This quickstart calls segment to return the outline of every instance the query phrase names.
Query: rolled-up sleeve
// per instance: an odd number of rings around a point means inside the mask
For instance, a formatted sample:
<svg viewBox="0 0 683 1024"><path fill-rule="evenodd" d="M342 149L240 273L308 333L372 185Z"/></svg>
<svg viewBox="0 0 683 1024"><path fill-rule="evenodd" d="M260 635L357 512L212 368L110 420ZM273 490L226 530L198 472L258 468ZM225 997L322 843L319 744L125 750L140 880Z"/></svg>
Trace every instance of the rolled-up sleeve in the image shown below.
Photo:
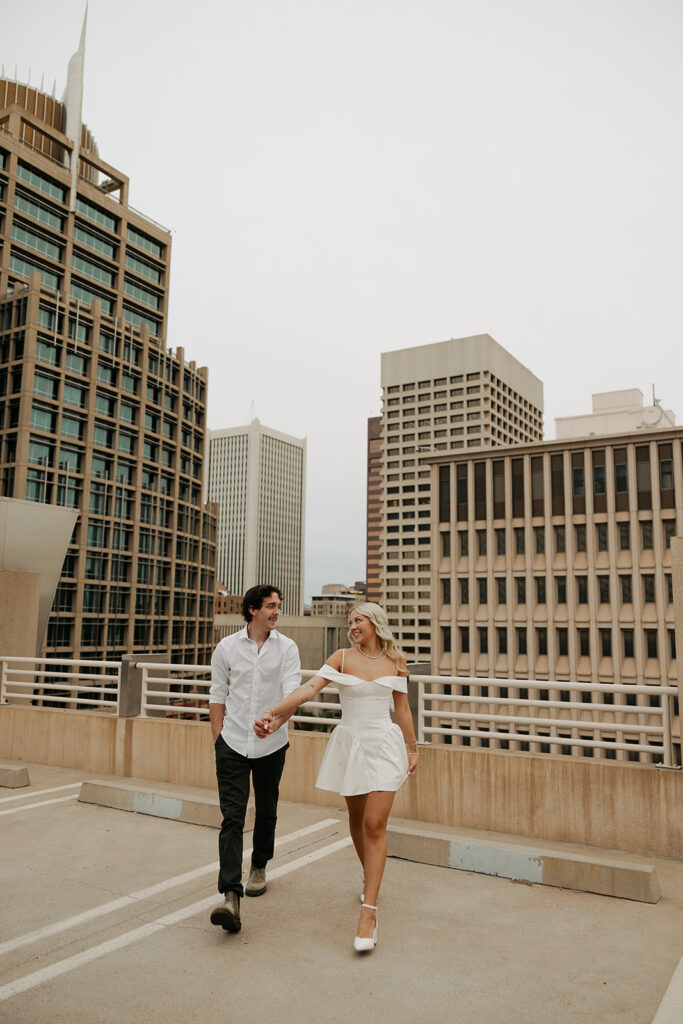
<svg viewBox="0 0 683 1024"><path fill-rule="evenodd" d="M227 658L220 645L213 652L211 663L211 684L209 696L209 703L226 704L230 674L229 664Z"/></svg>
<svg viewBox="0 0 683 1024"><path fill-rule="evenodd" d="M286 697L299 687L302 681L299 651L295 643L293 643L288 647L283 660L282 687L283 697Z"/></svg>

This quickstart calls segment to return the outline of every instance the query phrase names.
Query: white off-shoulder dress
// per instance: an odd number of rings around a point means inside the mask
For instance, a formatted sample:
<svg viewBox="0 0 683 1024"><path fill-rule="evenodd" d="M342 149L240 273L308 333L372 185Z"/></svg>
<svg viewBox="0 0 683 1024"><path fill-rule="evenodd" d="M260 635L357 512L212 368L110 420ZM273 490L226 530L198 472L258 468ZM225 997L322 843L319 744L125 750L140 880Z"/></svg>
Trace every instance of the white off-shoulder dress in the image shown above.
<svg viewBox="0 0 683 1024"><path fill-rule="evenodd" d="M317 788L335 791L344 796L360 795L375 791L397 791L407 776L408 760L402 731L390 718L393 690L407 693L407 677L384 676L370 682L353 675L338 671L327 664L316 673L338 686L342 717L331 734L316 780Z"/></svg>

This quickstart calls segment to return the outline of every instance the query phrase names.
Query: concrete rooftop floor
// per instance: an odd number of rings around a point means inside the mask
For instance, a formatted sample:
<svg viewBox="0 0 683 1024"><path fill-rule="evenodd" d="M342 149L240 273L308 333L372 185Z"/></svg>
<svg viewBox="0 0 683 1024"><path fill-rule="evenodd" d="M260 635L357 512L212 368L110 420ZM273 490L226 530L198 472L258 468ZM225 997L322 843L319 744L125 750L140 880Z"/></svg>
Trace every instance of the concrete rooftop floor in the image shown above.
<svg viewBox="0 0 683 1024"><path fill-rule="evenodd" d="M651 1024L683 951L683 862L647 858L656 866L663 894L659 904L649 905L389 859L380 899L378 947L362 958L351 949L358 917L359 865L349 844L344 810L281 802L276 853L266 895L242 901L243 930L232 936L210 925L208 915L216 894L217 830L77 802L78 784L93 773L30 765L30 788L0 791L0 893L0 1020L9 1024L117 1024L124 1020L156 1024L205 1022L215 1017L224 1024L335 1022L486 1024L508 1021L523 1024Z"/></svg>

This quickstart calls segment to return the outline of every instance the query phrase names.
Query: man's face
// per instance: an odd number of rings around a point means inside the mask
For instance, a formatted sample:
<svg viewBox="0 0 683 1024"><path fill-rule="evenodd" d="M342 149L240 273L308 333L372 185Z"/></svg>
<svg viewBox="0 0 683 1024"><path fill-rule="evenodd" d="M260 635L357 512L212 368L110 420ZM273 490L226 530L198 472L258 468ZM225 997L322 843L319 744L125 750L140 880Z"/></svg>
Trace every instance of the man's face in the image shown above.
<svg viewBox="0 0 683 1024"><path fill-rule="evenodd" d="M249 609L252 616L252 621L254 625L260 628L264 628L270 631L275 627L280 613L281 601L277 593L273 592L264 599L261 608L257 609L253 608Z"/></svg>

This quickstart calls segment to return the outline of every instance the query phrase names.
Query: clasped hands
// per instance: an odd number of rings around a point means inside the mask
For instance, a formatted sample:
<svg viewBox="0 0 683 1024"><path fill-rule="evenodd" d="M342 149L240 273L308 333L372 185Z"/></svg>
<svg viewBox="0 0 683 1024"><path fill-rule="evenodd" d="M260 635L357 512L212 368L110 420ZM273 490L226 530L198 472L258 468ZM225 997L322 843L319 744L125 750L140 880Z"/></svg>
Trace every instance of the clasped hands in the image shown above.
<svg viewBox="0 0 683 1024"><path fill-rule="evenodd" d="M264 738L276 731L281 723L280 716L274 717L270 712L266 712L258 719L254 721L253 726L254 731L259 738Z"/></svg>

